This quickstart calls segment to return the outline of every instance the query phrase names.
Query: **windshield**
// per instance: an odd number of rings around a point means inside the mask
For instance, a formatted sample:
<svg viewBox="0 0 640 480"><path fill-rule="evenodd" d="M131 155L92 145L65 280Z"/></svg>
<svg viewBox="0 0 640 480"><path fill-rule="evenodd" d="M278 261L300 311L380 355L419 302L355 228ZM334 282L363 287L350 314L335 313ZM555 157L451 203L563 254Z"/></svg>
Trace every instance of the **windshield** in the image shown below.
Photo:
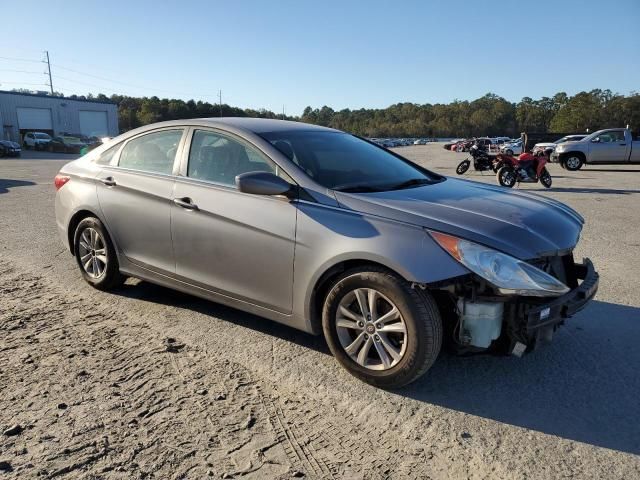
<svg viewBox="0 0 640 480"><path fill-rule="evenodd" d="M35 133L34 136L35 138L44 139L49 139L51 138L48 134L44 133Z"/></svg>
<svg viewBox="0 0 640 480"><path fill-rule="evenodd" d="M314 131L285 131L265 133L260 135L306 172L313 180L330 189L355 192L379 191L410 187L433 183L442 180L439 176L420 168L380 147L374 145L352 135L340 132Z"/></svg>
<svg viewBox="0 0 640 480"><path fill-rule="evenodd" d="M575 141L580 140L586 136L584 135L575 135L571 136L566 136L559 139L552 143L559 144L564 143L570 141Z"/></svg>

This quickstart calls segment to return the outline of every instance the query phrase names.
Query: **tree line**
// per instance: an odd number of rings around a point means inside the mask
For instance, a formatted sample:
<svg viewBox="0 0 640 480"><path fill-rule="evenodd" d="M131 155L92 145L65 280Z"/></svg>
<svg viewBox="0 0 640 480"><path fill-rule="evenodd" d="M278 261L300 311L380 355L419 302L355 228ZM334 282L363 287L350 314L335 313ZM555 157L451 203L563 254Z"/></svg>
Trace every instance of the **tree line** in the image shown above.
<svg viewBox="0 0 640 480"><path fill-rule="evenodd" d="M305 108L300 120L306 122L340 129L370 137L465 137L502 135L517 136L522 132L551 133L580 133L605 128L630 126L637 133L640 128L640 94L634 92L627 96L615 94L608 90L595 89L589 92L583 92L570 96L563 92L536 100L526 97L516 104L494 94L489 94L472 101L457 101L447 104L429 104L399 103L384 109L334 110L326 106L319 109Z"/></svg>
<svg viewBox="0 0 640 480"><path fill-rule="evenodd" d="M400 103L381 109L345 109L336 111L326 105L321 108L306 107L300 117L283 116L268 110L243 109L225 104L220 105L202 101L147 97L135 97L120 95L71 95L66 98L109 101L117 104L120 130L125 131L154 122L177 119L226 116L272 118L282 118L331 127L368 137L464 137L500 135L517 136L522 132L553 133L579 133L596 130L601 128L630 126L637 134L640 129L640 94L636 92L626 95L615 94L610 90L596 89L570 96L562 91L551 97L543 97L536 100L525 96L520 102L512 103L497 95L491 93L472 101L456 101L446 104L428 104Z"/></svg>

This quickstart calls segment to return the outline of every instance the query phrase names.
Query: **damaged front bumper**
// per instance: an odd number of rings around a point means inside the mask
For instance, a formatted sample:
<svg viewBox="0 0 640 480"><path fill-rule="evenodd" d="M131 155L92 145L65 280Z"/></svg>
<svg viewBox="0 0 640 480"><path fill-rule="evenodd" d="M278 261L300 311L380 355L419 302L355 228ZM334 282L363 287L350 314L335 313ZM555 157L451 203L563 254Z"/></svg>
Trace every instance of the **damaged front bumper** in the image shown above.
<svg viewBox="0 0 640 480"><path fill-rule="evenodd" d="M599 283L599 276L590 260L585 258L582 264L573 264L573 273L580 284L567 293L550 301L546 301L542 299L522 298L505 304L505 313L504 322L510 342L509 352L518 355L531 350L539 343L551 340L554 332L565 320L580 311L596 294Z"/></svg>

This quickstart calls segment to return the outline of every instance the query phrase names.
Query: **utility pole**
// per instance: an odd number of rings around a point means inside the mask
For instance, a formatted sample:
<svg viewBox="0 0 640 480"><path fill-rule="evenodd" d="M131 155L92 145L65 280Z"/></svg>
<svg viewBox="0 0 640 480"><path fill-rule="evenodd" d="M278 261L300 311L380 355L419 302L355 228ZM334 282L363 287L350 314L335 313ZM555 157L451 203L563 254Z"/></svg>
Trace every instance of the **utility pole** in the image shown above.
<svg viewBox="0 0 640 480"><path fill-rule="evenodd" d="M45 51L46 57L46 61L48 69L49 84L51 93L52 96L54 93L52 81L51 68L49 55L48 51Z"/></svg>
<svg viewBox="0 0 640 480"><path fill-rule="evenodd" d="M220 117L222 117L222 93L220 89L219 91L219 103Z"/></svg>
<svg viewBox="0 0 640 480"><path fill-rule="evenodd" d="M282 119L285 120L285 106L283 103L282 115Z"/></svg>

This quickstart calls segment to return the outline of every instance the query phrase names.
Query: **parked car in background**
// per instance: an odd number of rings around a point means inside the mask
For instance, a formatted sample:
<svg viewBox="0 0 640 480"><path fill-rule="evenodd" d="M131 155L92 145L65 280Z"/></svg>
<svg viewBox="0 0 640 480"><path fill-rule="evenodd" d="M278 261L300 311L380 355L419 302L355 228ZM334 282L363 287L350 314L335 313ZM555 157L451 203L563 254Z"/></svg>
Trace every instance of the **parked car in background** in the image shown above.
<svg viewBox="0 0 640 480"><path fill-rule="evenodd" d="M19 157L21 154L21 148L20 144L12 141L6 140L0 140L0 157L10 156L11 157Z"/></svg>
<svg viewBox="0 0 640 480"><path fill-rule="evenodd" d="M103 290L115 289L129 275L250 312L314 334L324 334L333 356L355 377L382 388L399 387L417 379L433 365L445 340L464 352L494 351L521 355L543 340L548 341L564 320L584 307L596 293L599 277L589 259L577 264L572 257L585 220L578 213L557 201L499 187L441 176L360 138L333 129L289 121L249 118L211 118L164 122L129 131L78 160L66 164L54 178L56 222L67 251L75 256L79 273L91 286Z"/></svg>
<svg viewBox="0 0 640 480"><path fill-rule="evenodd" d="M83 149L87 147L87 144L81 141L78 137L70 136L54 136L48 145L48 150L51 152L76 153L81 153Z"/></svg>
<svg viewBox="0 0 640 480"><path fill-rule="evenodd" d="M532 150L533 154L539 151L551 151L555 150L556 146L563 143L577 141L584 139L588 134L576 134L574 135L568 135L561 138L553 142L543 142L535 144Z"/></svg>
<svg viewBox="0 0 640 480"><path fill-rule="evenodd" d="M632 132L628 129L603 129L595 132L578 141L568 142L557 145L551 159L560 163L563 168L573 171L578 170L585 164L613 164L640 163L640 140L633 141Z"/></svg>
<svg viewBox="0 0 640 480"><path fill-rule="evenodd" d="M50 142L52 138L49 134L42 132L26 132L23 138L23 144L25 149L29 149L42 150L47 149Z"/></svg>
<svg viewBox="0 0 640 480"><path fill-rule="evenodd" d="M417 139L412 143L415 145L425 145L429 143L429 140L427 139Z"/></svg>
<svg viewBox="0 0 640 480"><path fill-rule="evenodd" d="M506 143L500 146L500 152L504 153L509 156L518 155L523 152L522 144L522 140L519 139L514 142L510 143Z"/></svg>

